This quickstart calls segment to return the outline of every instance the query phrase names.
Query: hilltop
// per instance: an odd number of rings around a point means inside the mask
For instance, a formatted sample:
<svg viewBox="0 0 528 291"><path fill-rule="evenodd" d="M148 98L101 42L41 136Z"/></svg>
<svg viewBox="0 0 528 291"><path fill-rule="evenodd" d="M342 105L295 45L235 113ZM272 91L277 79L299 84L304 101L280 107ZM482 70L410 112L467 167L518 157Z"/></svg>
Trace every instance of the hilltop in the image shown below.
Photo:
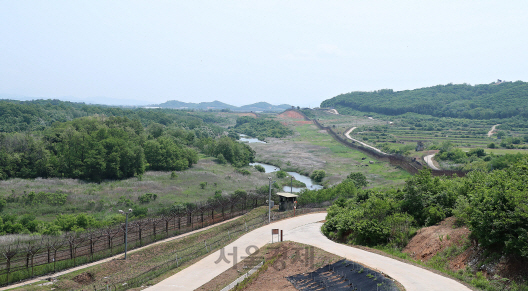
<svg viewBox="0 0 528 291"><path fill-rule="evenodd" d="M409 112L434 116L475 119L508 118L516 116L528 118L528 83L520 81L512 82L499 81L488 84L473 85L465 84L450 84L403 91L394 91L390 89L384 89L371 92L363 92L359 91L342 94L322 102L320 107L334 107L341 113L352 113L352 111L371 112L388 115L401 115Z"/></svg>

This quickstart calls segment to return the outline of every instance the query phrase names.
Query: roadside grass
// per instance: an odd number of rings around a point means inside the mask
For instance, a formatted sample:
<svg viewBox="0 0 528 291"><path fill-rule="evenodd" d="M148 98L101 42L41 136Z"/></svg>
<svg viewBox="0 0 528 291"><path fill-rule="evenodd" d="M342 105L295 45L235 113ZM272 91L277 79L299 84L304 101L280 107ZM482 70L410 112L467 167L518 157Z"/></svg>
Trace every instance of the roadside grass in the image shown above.
<svg viewBox="0 0 528 291"><path fill-rule="evenodd" d="M325 131L318 130L313 124L306 124L293 127L296 133L291 138L275 139L268 139L268 144L250 144L257 153L256 160L286 169L293 169L297 172L309 175L312 171L322 169L326 171L326 177L323 182L324 187L334 185L344 180L350 172L360 172L366 175L372 187L386 187L402 185L411 175L404 170L390 166L388 162L380 162L357 150L349 148L337 142Z"/></svg>
<svg viewBox="0 0 528 291"><path fill-rule="evenodd" d="M378 161L364 153L357 150L351 149L337 142L328 133L320 133L313 125L303 125L295 128L300 134L303 141L328 148L341 162L337 162L327 163L324 170L331 174L338 173L346 173L345 177L351 172L363 172L371 181L371 186L375 186L398 185L403 184L404 180L412 176L404 170L394 168L387 163ZM374 161L374 164L370 164L369 161Z"/></svg>

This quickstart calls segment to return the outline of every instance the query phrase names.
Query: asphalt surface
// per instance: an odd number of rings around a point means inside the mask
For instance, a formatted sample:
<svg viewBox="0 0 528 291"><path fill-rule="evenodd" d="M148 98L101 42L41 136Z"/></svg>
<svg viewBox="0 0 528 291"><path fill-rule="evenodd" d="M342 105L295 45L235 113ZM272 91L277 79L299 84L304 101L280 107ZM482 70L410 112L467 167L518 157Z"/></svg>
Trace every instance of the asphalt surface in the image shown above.
<svg viewBox="0 0 528 291"><path fill-rule="evenodd" d="M161 282L146 289L150 291L155 290L194 290L222 273L234 264L233 260L236 246L236 258L239 263L246 255L246 248L253 246L260 248L271 241L271 229L276 228L284 230L284 240L289 240L311 245L370 267L387 274L402 284L407 291L430 290L462 290L467 291L472 290L456 281L434 273L430 271L383 256L348 246L336 243L326 238L320 231L322 225L321 221L325 219L327 213L314 213L276 222L252 231L246 234L224 248L224 253L226 260L221 259L221 250L215 252L194 264Z"/></svg>

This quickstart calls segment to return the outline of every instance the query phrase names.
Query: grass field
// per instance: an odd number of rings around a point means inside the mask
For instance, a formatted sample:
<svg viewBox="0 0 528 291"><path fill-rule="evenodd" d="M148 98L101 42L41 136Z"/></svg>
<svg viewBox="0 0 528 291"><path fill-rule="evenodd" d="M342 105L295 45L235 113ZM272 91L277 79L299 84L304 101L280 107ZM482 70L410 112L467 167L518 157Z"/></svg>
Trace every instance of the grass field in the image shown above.
<svg viewBox="0 0 528 291"><path fill-rule="evenodd" d="M451 142L455 147L470 148L486 148L490 143L494 143L498 146L503 140L497 138L497 133L500 129L500 125L491 137L487 135L491 128L498 121L482 120L472 120L448 118L436 118L425 116L380 116L370 117L358 111L358 116L338 116L322 111L312 111L322 125L332 127L335 132L344 136L344 132L352 127L358 127L350 134L354 138L363 141L388 153L405 154L411 154L419 141L424 143L426 149L436 149L444 142ZM527 133L525 129L516 129L514 130L502 130L505 137L517 137L522 139ZM521 143L513 147L528 147L528 145ZM499 150L495 153L508 153L507 149Z"/></svg>
<svg viewBox="0 0 528 291"><path fill-rule="evenodd" d="M200 161L190 169L174 173L178 176L172 180L170 172L147 172L142 176L119 181L104 181L100 183L91 183L75 179L62 179L58 178L44 179L11 179L0 182L0 196L7 198L8 202L2 213L19 216L32 215L43 221L53 221L58 214L67 214L90 213L97 219L123 219L118 213L118 209L142 207L148 208L148 215L153 215L175 203L196 202L205 200L221 190L223 194L229 194L238 189L249 191L267 185L269 174L261 173L251 167L247 167L251 174L243 175L230 165L219 165L213 158L200 155ZM363 153L346 147L336 142L330 135L305 122L297 123L287 119L281 119L296 132L293 137L278 139L268 139L268 144L250 144L256 151L256 160L280 166L284 169L310 175L313 170L324 169L327 173L324 183L328 186L341 182L350 172L363 172L370 182L370 186L388 186L401 185L410 175L405 171L392 167L388 163L378 162ZM59 192L67 194L66 204L59 206L53 206L45 204L31 204L20 202L32 192ZM328 114L322 116L329 121L333 120L337 123L344 123L355 119L355 117ZM240 114L219 112L226 118L226 126L233 125ZM137 198L147 193L157 194L156 199L146 204L141 204ZM288 179L276 179L279 184L290 184ZM376 124L380 121L365 120L369 124ZM206 183L205 188L201 187L200 183ZM368 161L375 161L372 165Z"/></svg>
<svg viewBox="0 0 528 291"><path fill-rule="evenodd" d="M221 165L215 162L213 158L201 157L198 163L188 170L175 173L179 176L175 179L171 179L171 172L146 172L141 179L134 178L118 181L107 181L100 183L89 183L74 179L12 179L5 181L0 181L0 196L7 197L11 195L22 196L33 191L55 192L62 191L68 194L67 202L64 206L28 205L20 203L9 203L2 213L14 215L34 214L40 220L53 220L57 214L78 213L82 212L93 213L96 217L101 218L118 213L118 209L128 207L120 202L120 197L124 197L137 205L148 207L149 213L154 214L159 210L175 203L179 203L203 201L212 196L215 192L221 190L223 194L233 193L236 189L251 190L268 184L267 175L259 172L251 167L246 167L252 175L243 175L237 172L235 168L229 165ZM139 204L138 197L146 193L157 194L157 199L147 204ZM199 184L203 182L208 183L203 190Z"/></svg>
<svg viewBox="0 0 528 291"><path fill-rule="evenodd" d="M294 169L299 172L310 173L314 170L322 169L326 171L328 178L324 179L327 185L337 184L344 179L352 172L360 172L366 174L371 186L380 186L382 187L400 185L411 175L405 171L391 166L385 162L380 162L359 151L344 146L336 141L325 131L320 131L312 124L301 124L293 127L296 133L292 138L274 139L267 139L268 144L251 144L252 148L257 152L257 160L268 163L287 169ZM370 165L369 161L375 161Z"/></svg>

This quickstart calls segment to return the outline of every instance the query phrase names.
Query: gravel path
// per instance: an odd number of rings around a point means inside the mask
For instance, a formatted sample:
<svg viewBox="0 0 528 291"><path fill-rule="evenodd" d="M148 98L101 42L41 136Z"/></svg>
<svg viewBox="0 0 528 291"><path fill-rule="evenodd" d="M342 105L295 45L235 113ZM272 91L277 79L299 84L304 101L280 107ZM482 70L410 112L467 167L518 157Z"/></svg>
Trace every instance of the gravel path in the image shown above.
<svg viewBox="0 0 528 291"><path fill-rule="evenodd" d="M284 230L284 240L289 240L311 245L354 261L361 263L385 273L401 283L407 291L422 290L460 290L469 291L470 289L454 280L441 276L430 271L383 256L334 242L325 237L320 230L322 224L320 221L325 219L327 213L314 213L276 222L252 231L225 247L224 253L229 263L223 260L219 260L222 251L217 251L167 279L146 289L150 291L155 290L194 290L233 266L233 259L236 253L237 261L241 261L246 254L246 249L250 246L262 247L271 241L271 229L276 228Z"/></svg>

